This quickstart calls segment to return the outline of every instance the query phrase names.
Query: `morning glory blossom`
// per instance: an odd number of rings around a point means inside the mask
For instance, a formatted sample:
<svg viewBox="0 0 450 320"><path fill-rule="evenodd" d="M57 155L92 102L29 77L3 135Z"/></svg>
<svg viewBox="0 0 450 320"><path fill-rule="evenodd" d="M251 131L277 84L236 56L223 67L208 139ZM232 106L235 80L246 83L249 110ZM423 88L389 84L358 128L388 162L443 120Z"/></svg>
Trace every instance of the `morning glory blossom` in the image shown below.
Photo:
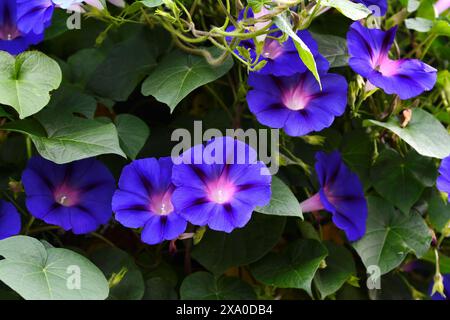
<svg viewBox="0 0 450 320"><path fill-rule="evenodd" d="M417 59L406 59L392 60L389 56L389 52L394 41L397 26L387 31L365 28L360 22L356 22L351 25L350 30L347 35L348 46L350 58L349 63L350 67L357 73L366 78L373 85L384 90L387 94L396 94L403 100L412 98L432 89L436 83L437 77L437 70Z"/></svg>
<svg viewBox="0 0 450 320"><path fill-rule="evenodd" d="M42 220L49 224L58 225L66 231L70 230L76 234L85 234L95 231L99 226L108 223L112 214L111 201L115 188L115 180L107 168L99 161L93 158L77 161L67 164L59 165L36 155L28 161L26 170L22 173L22 181L26 195L26 205L30 213L37 218Z"/></svg>
<svg viewBox="0 0 450 320"><path fill-rule="evenodd" d="M43 32L37 33L31 30L24 32L19 29L17 16L18 12L18 2L15 0L2 0L0 4L0 50L6 51L11 54L16 55L24 51L32 45L40 43L44 38Z"/></svg>
<svg viewBox="0 0 450 320"><path fill-rule="evenodd" d="M163 242L165 240L174 240L185 231L187 224L186 220L174 208L172 201L172 195L175 188L171 180L173 163L170 157L158 159L152 158L137 160L128 165L123 170L119 182L119 188L114 195L112 205L116 220L126 227L133 228L142 228L141 237L142 241L151 245Z"/></svg>
<svg viewBox="0 0 450 320"><path fill-rule="evenodd" d="M344 77L340 75L328 73L321 74L322 90L312 73L308 72L299 73L286 77L278 77L253 73L249 75L248 83L252 88L247 95L247 100L250 110L261 124L274 128L283 128L286 133L291 136L302 136L313 132L320 131L332 125L336 116L341 116L346 110L348 85Z"/></svg>
<svg viewBox="0 0 450 320"><path fill-rule="evenodd" d="M18 27L21 32L25 33L34 32L35 34L39 34L43 33L46 28L50 26L55 5L51 0L17 0L17 21Z"/></svg>
<svg viewBox="0 0 450 320"><path fill-rule="evenodd" d="M9 202L0 199L0 240L2 240L15 235L19 234L21 227L21 220L20 215L15 207Z"/></svg>
<svg viewBox="0 0 450 320"><path fill-rule="evenodd" d="M217 231L223 231L229 233L235 229L244 227L249 221L255 208L269 204L271 196L271 177L266 166L262 162L258 161L256 151L246 144L230 137L217 137L205 145L196 145L181 155L182 163L174 165L172 176L173 183L176 187L172 197L172 201L175 208L186 220L196 225L205 226Z"/></svg>
<svg viewBox="0 0 450 320"><path fill-rule="evenodd" d="M320 188L319 192L308 199L301 204L302 212L310 212L322 210L326 210L332 214L332 219L335 225L345 232L349 241L357 241L365 235L368 215L367 201L364 196L364 192L363 187L357 175L354 173L345 165L339 152L336 151L330 154L319 152L316 155L316 163L315 168L319 180Z"/></svg>

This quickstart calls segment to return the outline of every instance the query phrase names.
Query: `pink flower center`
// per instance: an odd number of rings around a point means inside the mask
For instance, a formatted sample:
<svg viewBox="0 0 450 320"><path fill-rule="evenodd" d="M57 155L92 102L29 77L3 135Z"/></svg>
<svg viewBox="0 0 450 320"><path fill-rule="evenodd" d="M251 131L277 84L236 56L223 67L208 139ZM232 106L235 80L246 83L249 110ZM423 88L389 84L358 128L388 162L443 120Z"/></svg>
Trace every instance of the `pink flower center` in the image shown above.
<svg viewBox="0 0 450 320"><path fill-rule="evenodd" d="M236 190L234 184L228 181L225 178L221 177L216 181L212 182L208 184L207 189L208 187L208 196L209 200L219 204L222 204L230 202Z"/></svg>
<svg viewBox="0 0 450 320"><path fill-rule="evenodd" d="M174 211L174 207L171 201L172 193L171 189L162 194L156 196L152 196L150 206L150 211L159 215L163 216L168 215Z"/></svg>
<svg viewBox="0 0 450 320"><path fill-rule="evenodd" d="M381 56L375 64L374 62L374 68L382 74L382 75L387 76L392 76L397 74L399 69L400 61L392 60L387 57L388 56Z"/></svg>
<svg viewBox="0 0 450 320"><path fill-rule="evenodd" d="M283 52L283 48L282 46L277 40L273 39L266 39L263 49L262 54L263 57L267 59L273 60L280 56Z"/></svg>
<svg viewBox="0 0 450 320"><path fill-rule="evenodd" d="M74 206L78 204L79 200L79 192L68 186L64 184L54 190L54 198L56 202L63 206L68 207Z"/></svg>
<svg viewBox="0 0 450 320"><path fill-rule="evenodd" d="M310 96L305 92L301 90L301 86L295 86L293 87L285 90L282 94L282 101L285 106L289 109L295 111L297 111L305 109L310 99Z"/></svg>

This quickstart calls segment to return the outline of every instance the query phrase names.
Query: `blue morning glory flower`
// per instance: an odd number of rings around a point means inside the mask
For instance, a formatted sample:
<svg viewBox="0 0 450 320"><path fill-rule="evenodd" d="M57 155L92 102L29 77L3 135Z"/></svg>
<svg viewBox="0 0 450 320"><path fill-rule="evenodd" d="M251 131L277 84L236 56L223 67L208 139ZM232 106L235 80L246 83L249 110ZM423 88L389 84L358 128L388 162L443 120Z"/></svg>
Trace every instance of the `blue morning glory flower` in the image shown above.
<svg viewBox="0 0 450 320"><path fill-rule="evenodd" d="M187 220L193 224L201 226L207 225L212 229L229 233L235 229L244 227L249 221L256 206L263 206L269 203L271 196L271 177L266 166L261 162L257 161L257 155L255 150L246 144L230 137L219 137L210 141L206 146L202 145L195 146L181 155L182 163L174 165L171 179L176 187L172 197L172 201L177 211Z"/></svg>
<svg viewBox="0 0 450 320"><path fill-rule="evenodd" d="M55 5L51 0L17 0L17 24L20 31L24 33L34 32L36 34L42 34L46 28L50 26Z"/></svg>
<svg viewBox="0 0 450 320"><path fill-rule="evenodd" d="M362 76L375 86L382 89L389 94L396 94L403 100L409 99L417 96L424 92L432 89L436 83L437 77L437 70L419 60L413 59L407 59L393 60L389 58L389 52L394 40L397 28L397 26L387 31L383 31L378 29L369 29L362 26L360 22L356 22L351 25L350 30L347 35L349 54L350 55L349 64L354 71Z"/></svg>
<svg viewBox="0 0 450 320"><path fill-rule="evenodd" d="M0 240L2 240L15 235L19 234L21 229L21 219L19 214L16 208L10 203L0 199Z"/></svg>
<svg viewBox="0 0 450 320"><path fill-rule="evenodd" d="M322 91L311 72L296 73L288 77L277 77L269 75L261 75L257 73L250 73L248 83L253 89L248 92L247 99L250 110L257 118L259 122L272 128L283 128L286 133L291 136L303 136L315 131L319 131L332 125L335 117L340 116L344 113L346 107L348 86L344 77L336 74L322 73L320 76L322 84Z"/></svg>
<svg viewBox="0 0 450 320"><path fill-rule="evenodd" d="M357 175L351 171L344 163L339 152L336 151L330 154L319 152L316 155L316 163L315 167L321 188L318 193L305 201L301 205L303 212L310 212L314 211L325 210L331 213L334 224L339 228L345 232L349 241L357 241L365 235L368 215L367 201L364 196L363 187Z"/></svg>
<svg viewBox="0 0 450 320"><path fill-rule="evenodd" d="M437 187L440 191L445 193L450 194L450 156L442 160L439 170L439 176L437 180Z"/></svg>
<svg viewBox="0 0 450 320"><path fill-rule="evenodd" d="M175 210L172 201L172 195L174 188L171 179L173 163L171 158L162 158L158 160L154 158L133 161L123 169L119 182L119 189L115 192L112 204L116 220L126 227L133 228L142 228L141 238L143 242L151 245L163 242L165 240L174 240L185 231L187 224L186 220L180 216L179 211Z"/></svg>
<svg viewBox="0 0 450 320"><path fill-rule="evenodd" d="M22 180L26 195L26 205L31 214L47 223L59 226L67 231L71 229L74 234L85 234L95 231L99 226L108 223L112 214L111 201L115 188L115 179L106 167L99 161L92 158L61 165L52 162L41 157L33 157L28 162L26 170L22 173Z"/></svg>
<svg viewBox="0 0 450 320"><path fill-rule="evenodd" d="M279 41L283 34L281 31L275 31L265 37L261 55L258 62L266 61L266 65L261 69L257 71L260 74L267 75L269 74L277 76L289 76L294 74L309 71L301 59L293 41L290 37L284 42ZM327 71L329 68L329 62L319 53L318 46L316 42L307 30L301 30L296 33L308 47L312 53L316 62L318 71ZM249 50L250 56L253 61L257 58L255 41L252 39L245 39L240 42L239 46ZM252 18L255 16L250 8L247 13L247 18ZM243 20L245 10L240 12L238 20ZM230 26L226 31L231 32L235 30L235 26ZM233 38L227 37L228 41L231 42ZM276 27L271 28L276 30ZM236 50L238 54L240 53Z"/></svg>
<svg viewBox="0 0 450 320"><path fill-rule="evenodd" d="M382 16L384 16L386 14L388 6L387 1L388 0L354 0L354 2L362 3L363 4L374 12L374 14L380 13L378 14Z"/></svg>
<svg viewBox="0 0 450 320"><path fill-rule="evenodd" d="M17 15L18 5L16 0L2 0L0 4L0 50L6 51L14 55L18 54L26 50L29 46L40 43L44 38L43 32L39 33L36 33L32 31L26 32L21 31L18 27L18 22Z"/></svg>

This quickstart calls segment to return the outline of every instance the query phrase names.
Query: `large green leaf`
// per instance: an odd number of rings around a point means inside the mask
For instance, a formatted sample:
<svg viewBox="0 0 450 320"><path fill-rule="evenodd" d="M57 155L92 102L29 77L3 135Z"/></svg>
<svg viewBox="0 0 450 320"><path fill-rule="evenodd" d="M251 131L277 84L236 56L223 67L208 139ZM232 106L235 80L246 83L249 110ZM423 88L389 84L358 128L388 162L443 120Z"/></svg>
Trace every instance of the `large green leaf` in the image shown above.
<svg viewBox="0 0 450 320"><path fill-rule="evenodd" d="M63 83L53 94L49 103L43 112L48 113L66 113L70 115L75 114L79 114L87 118L93 118L97 107L97 101L93 97L88 95L84 93L76 86L68 85Z"/></svg>
<svg viewBox="0 0 450 320"><path fill-rule="evenodd" d="M349 0L322 0L320 3L321 5L326 6L334 7L344 15L349 18L353 20L360 20L367 17L369 15L373 12L364 5L360 3L356 3Z"/></svg>
<svg viewBox="0 0 450 320"><path fill-rule="evenodd" d="M18 112L21 119L25 118L36 113L46 106L50 100L50 96L49 92L59 87L62 79L62 74L58 63L53 60L42 53L35 51L31 51L23 53L15 57L4 51L0 51L0 103L11 106Z"/></svg>
<svg viewBox="0 0 450 320"><path fill-rule="evenodd" d="M353 245L366 267L375 266L379 267L381 274L385 274L399 266L409 253L413 253L418 257L423 256L427 251L430 245L432 239L431 232L420 215L414 212L408 214L404 214L394 209L392 205L378 197L372 196L368 198L369 214L366 233L364 237Z"/></svg>
<svg viewBox="0 0 450 320"><path fill-rule="evenodd" d="M89 79L88 83L88 87L98 95L107 98L117 101L126 101L129 96L142 80L151 72L152 68L156 66L155 45L148 37L146 31L142 31L124 41L114 46L108 53L106 57L97 67Z"/></svg>
<svg viewBox="0 0 450 320"><path fill-rule="evenodd" d="M425 187L430 187L434 185L436 180L436 168L432 160L419 156L416 152L412 151L404 158L392 149L388 149L381 152L371 171L372 182L377 192L405 213L408 213L411 208L419 199Z"/></svg>
<svg viewBox="0 0 450 320"><path fill-rule="evenodd" d="M125 157L125 155L121 149L119 143L118 135L116 127L112 123L106 124L93 120L76 117L68 117L64 114L55 114L51 115L47 114L40 122L35 119L27 119L9 123L1 128L4 130L14 131L29 135L41 156L56 163L61 164L96 156L103 154L116 154Z"/></svg>
<svg viewBox="0 0 450 320"><path fill-rule="evenodd" d="M362 181L366 189L371 186L372 182L370 178L370 169L372 165L373 153L373 143L368 134L362 130L354 130L345 134L340 145L341 154L346 164L349 165L350 169L356 173Z"/></svg>
<svg viewBox="0 0 450 320"><path fill-rule="evenodd" d="M262 259L251 266L251 273L257 280L265 284L281 288L291 288L302 289L306 291L311 295L311 283L320 265L327 255L327 250L319 241L313 240L298 240L293 242L281 253L270 253Z"/></svg>
<svg viewBox="0 0 450 320"><path fill-rule="evenodd" d="M284 217L280 217L258 214L254 214L248 225L244 228L235 230L230 234L208 230L199 244L193 248L192 256L207 269L216 274L221 274L230 267L246 265L256 261L270 251L280 239L286 221Z"/></svg>
<svg viewBox="0 0 450 320"><path fill-rule="evenodd" d="M428 214L429 220L432 226L440 233L450 222L450 205L447 200L444 200L438 192L434 191L430 198L428 202Z"/></svg>
<svg viewBox="0 0 450 320"><path fill-rule="evenodd" d="M218 277L206 272L197 272L185 278L181 286L180 291L181 299L184 300L252 300L256 299L255 293L251 286L237 278L227 277L224 276Z"/></svg>
<svg viewBox="0 0 450 320"><path fill-rule="evenodd" d="M270 203L264 207L259 207L254 210L264 214L272 215L285 216L291 216L298 217L303 219L302 211L299 203L296 197L285 183L280 179L274 176L272 179L272 184L271 186L272 194Z"/></svg>
<svg viewBox="0 0 450 320"><path fill-rule="evenodd" d="M24 236L16 236L0 241L0 253L5 259L0 261L0 279L27 300L104 300L108 295L108 283L102 273L94 264L84 257L72 251L60 248L46 247L39 241L33 238Z"/></svg>
<svg viewBox="0 0 450 320"><path fill-rule="evenodd" d="M330 64L331 68L337 67L348 66L348 60L347 43L345 38L332 35L318 34L314 33L313 36L317 43L319 48L319 52L327 59Z"/></svg>
<svg viewBox="0 0 450 320"><path fill-rule="evenodd" d="M136 265L133 258L128 253L116 248L109 247L98 250L91 257L92 262L96 264L103 272L107 279L110 279L111 286L109 295L109 299L120 300L138 300L143 297L145 288L144 281L141 271ZM112 280L116 278L116 283Z"/></svg>
<svg viewBox="0 0 450 320"><path fill-rule="evenodd" d="M321 87L320 75L319 75L314 57L312 53L308 47L292 28L291 24L289 20L289 16L285 14L281 14L273 18L274 22L278 28L292 39L295 45L300 57L302 61L306 66L312 73L318 82Z"/></svg>
<svg viewBox="0 0 450 320"><path fill-rule="evenodd" d="M416 150L421 155L442 159L450 155L450 135L440 122L435 117L424 110L415 108L413 111L411 120L405 128L401 128L399 120L395 117L393 117L387 122L382 122L371 120L365 123L374 124L390 130L399 136L403 140Z"/></svg>
<svg viewBox="0 0 450 320"><path fill-rule="evenodd" d="M131 159L135 159L143 147L149 136L150 131L147 125L144 121L137 117L132 115L126 114L121 114L116 117L115 122L117 129L119 135L120 145L124 151Z"/></svg>
<svg viewBox="0 0 450 320"><path fill-rule="evenodd" d="M350 277L356 273L355 265L352 254L343 246L337 245L331 242L327 242L325 243L328 253L326 260L326 268L318 270L314 278L314 282L321 295L322 299L338 291L346 282Z"/></svg>
<svg viewBox="0 0 450 320"><path fill-rule="evenodd" d="M197 56L189 55L179 51L175 51L165 57L162 61L144 82L142 86L142 92L144 96L152 95L159 101L168 105L172 112L181 100L194 90L225 75L230 70L233 65L233 61L230 57L222 64L218 66L213 66L208 63L205 58ZM211 52L216 52L216 50L211 50Z"/></svg>

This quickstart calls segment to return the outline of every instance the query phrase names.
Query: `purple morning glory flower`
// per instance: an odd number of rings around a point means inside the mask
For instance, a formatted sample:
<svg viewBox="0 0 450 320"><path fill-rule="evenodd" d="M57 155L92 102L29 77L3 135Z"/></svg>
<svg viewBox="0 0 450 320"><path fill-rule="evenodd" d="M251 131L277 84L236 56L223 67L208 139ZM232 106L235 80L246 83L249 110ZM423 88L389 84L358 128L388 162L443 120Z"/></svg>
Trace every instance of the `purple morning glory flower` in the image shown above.
<svg viewBox="0 0 450 320"><path fill-rule="evenodd" d="M336 117L344 113L347 102L347 92L348 86L344 77L336 74L321 74L322 90L311 72L298 73L288 77L276 77L268 75L261 75L251 72L247 83L254 88L247 93L247 100L250 110L257 118L260 123L273 128L283 128L286 133L291 136L302 136L314 131L319 131L330 126Z"/></svg>
<svg viewBox="0 0 450 320"><path fill-rule="evenodd" d="M2 240L15 235L19 234L21 227L21 219L19 214L16 208L10 203L0 199L0 240Z"/></svg>
<svg viewBox="0 0 450 320"><path fill-rule="evenodd" d="M444 298L440 293L436 292L436 293L432 295L433 285L434 285L434 281L431 283L429 291L429 295L431 296L432 300L450 300L450 274L446 274L448 275L443 275L444 292L445 296Z"/></svg>
<svg viewBox="0 0 450 320"><path fill-rule="evenodd" d="M0 50L6 51L13 55L18 54L26 50L30 46L43 41L44 37L44 33L36 33L32 31L28 32L23 32L18 28L17 21L17 4L16 0L2 0L0 4Z"/></svg>
<svg viewBox="0 0 450 320"><path fill-rule="evenodd" d="M17 0L17 25L21 32L26 33L33 32L36 34L42 34L46 28L50 26L55 5L51 0Z"/></svg>
<svg viewBox="0 0 450 320"><path fill-rule="evenodd" d="M293 41L290 37L285 41L281 43L278 39L284 34L280 31L275 31L265 37L262 52L259 61L266 61L266 65L261 69L256 72L265 75L271 74L277 76L289 76L297 73L309 71L301 59ZM312 53L316 62L318 71L327 71L329 68L329 62L319 53L318 46L316 42L307 30L301 30L296 33L308 47ZM251 59L254 60L257 58L256 47L253 39L246 39L241 41L239 45L244 48L249 50ZM252 18L255 16L250 8L247 13L247 18ZM243 20L244 16L244 10L240 12L238 20ZM232 26L226 29L229 32L234 31L236 27ZM231 42L232 38L228 37L228 41ZM276 29L275 26L270 29ZM238 54L240 53L236 50Z"/></svg>
<svg viewBox="0 0 450 320"><path fill-rule="evenodd" d="M389 52L394 40L397 28L397 26L387 31L383 31L378 29L367 29L358 22L351 24L350 30L347 35L349 53L350 55L349 64L354 71L370 81L373 85L382 89L389 94L397 94L403 100L409 99L419 95L425 91L431 90L435 85L437 78L437 70L419 60L413 59L390 60L389 56Z"/></svg>
<svg viewBox="0 0 450 320"><path fill-rule="evenodd" d="M315 167L321 188L319 192L301 204L303 212L309 212L322 210L326 210L332 214L332 220L336 226L345 232L349 241L357 241L365 235L366 229L366 223L368 215L367 202L364 196L363 187L357 175L349 170L342 160L340 153L336 151L330 154L326 154L319 151L316 155L316 163Z"/></svg>
<svg viewBox="0 0 450 320"><path fill-rule="evenodd" d="M143 228L141 236L142 241L151 245L159 243L165 240L172 240L176 238L185 231L187 224L186 220L179 215L178 211L174 209L172 202L172 196L174 189L171 178L173 163L171 158L162 158L158 160L154 158L133 161L123 169L119 182L119 189L115 192L112 204L116 220L126 227L135 228Z"/></svg>
<svg viewBox="0 0 450 320"><path fill-rule="evenodd" d="M379 15L383 16L386 14L388 6L387 0L354 0L354 2L361 3L373 11L375 15Z"/></svg>
<svg viewBox="0 0 450 320"><path fill-rule="evenodd" d="M437 180L437 187L440 191L445 193L450 194L450 156L442 160L439 170L439 176Z"/></svg>
<svg viewBox="0 0 450 320"><path fill-rule="evenodd" d="M172 180L176 188L171 199L175 207L185 219L193 224L202 226L207 225L212 229L229 233L235 229L244 227L249 221L256 206L265 206L271 199L271 177L266 166L261 162L257 161L257 155L255 150L246 144L230 137L219 137L210 141L206 146L202 145L195 146L181 155L182 163L174 165L172 173Z"/></svg>
<svg viewBox="0 0 450 320"><path fill-rule="evenodd" d="M85 234L96 230L99 226L108 222L112 214L111 201L115 188L115 182L114 178L107 168L99 161L92 158L61 165L56 164L41 157L34 157L29 160L27 167L22 176L22 180L26 195L26 205L31 214L49 224L57 225L67 231L71 229L74 234Z"/></svg>

